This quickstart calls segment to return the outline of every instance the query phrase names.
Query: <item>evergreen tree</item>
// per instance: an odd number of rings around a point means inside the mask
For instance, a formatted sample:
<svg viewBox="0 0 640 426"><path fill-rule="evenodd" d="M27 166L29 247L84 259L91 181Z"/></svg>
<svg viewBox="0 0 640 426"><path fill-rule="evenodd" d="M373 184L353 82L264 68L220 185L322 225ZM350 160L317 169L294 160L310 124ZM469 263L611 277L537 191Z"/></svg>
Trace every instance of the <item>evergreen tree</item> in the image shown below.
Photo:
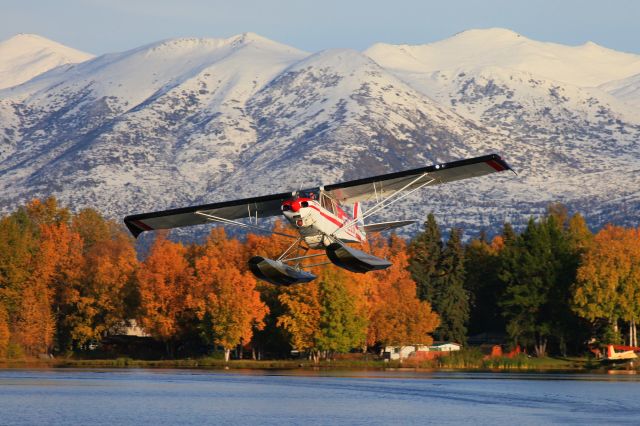
<svg viewBox="0 0 640 426"><path fill-rule="evenodd" d="M468 292L470 300L469 334L472 335L485 332L504 332L504 319L500 313L500 309L498 304L503 292L503 287L497 276L499 265L499 251L503 245L503 238L499 236L494 240L494 244L490 244L483 238L474 239L465 247L465 288Z"/></svg>
<svg viewBox="0 0 640 426"><path fill-rule="evenodd" d="M505 222L503 225L502 237L505 246L514 245L518 237L512 226L509 222Z"/></svg>
<svg viewBox="0 0 640 426"><path fill-rule="evenodd" d="M554 282L550 287L547 313L551 329L550 342L553 348L563 355L569 350L576 351L583 347L583 343L587 338L585 325L571 309L572 285L575 281L582 245L580 238L584 238L584 234L579 233L576 237L572 235L572 229L569 225L574 220L569 218L565 207L559 204L555 204L550 208L548 218L542 221L542 226L546 227L550 239L551 255L554 260L553 264L556 269ZM579 232L584 232L581 228Z"/></svg>
<svg viewBox="0 0 640 426"><path fill-rule="evenodd" d="M552 344L555 350L564 354L569 346L576 348L584 338L584 329L574 313L570 311L571 284L574 280L579 255L577 250L572 246L567 224L566 210L556 205L550 208L549 215L537 222L531 219L523 233L511 244L506 244L500 255L500 268L499 277L505 286L505 292L500 304L507 322L506 330L515 343L533 346L540 357L546 354L548 344Z"/></svg>
<svg viewBox="0 0 640 426"><path fill-rule="evenodd" d="M539 225L531 218L525 232L518 237L512 247L506 247L503 251L501 270L499 276L506 286L504 297L500 304L507 322L507 331L515 344L534 345L539 356L545 354L547 341L550 331L548 321L544 321L543 309L548 300L549 289L554 280L554 269L551 264L549 240Z"/></svg>
<svg viewBox="0 0 640 426"><path fill-rule="evenodd" d="M417 295L420 300L426 300L432 303L436 297L436 293L437 280L442 274L440 269L442 252L442 241L440 231L434 215L430 212L424 224L424 231L417 235L412 241L410 247L410 255L409 270L417 286Z"/></svg>
<svg viewBox="0 0 640 426"><path fill-rule="evenodd" d="M445 248L443 248L440 231L433 214L429 214L424 226L424 231L413 240L410 247L410 264L409 269L417 286L418 297L430 303L433 309L440 317L440 325L434 333L435 337L440 340L455 340L463 344L466 340L466 324L469 318L469 296L464 286L465 273L464 268L464 252L461 241L461 232L456 229L452 230L450 238Z"/></svg>
<svg viewBox="0 0 640 426"><path fill-rule="evenodd" d="M454 228L451 232L450 237L443 252L441 268L442 276L437 279L438 288L434 302L434 307L441 317L441 323L434 333L441 340L455 341L462 344L466 344L466 325L469 319L469 298L468 293L464 287L465 274L464 263L464 252L461 240L461 230Z"/></svg>

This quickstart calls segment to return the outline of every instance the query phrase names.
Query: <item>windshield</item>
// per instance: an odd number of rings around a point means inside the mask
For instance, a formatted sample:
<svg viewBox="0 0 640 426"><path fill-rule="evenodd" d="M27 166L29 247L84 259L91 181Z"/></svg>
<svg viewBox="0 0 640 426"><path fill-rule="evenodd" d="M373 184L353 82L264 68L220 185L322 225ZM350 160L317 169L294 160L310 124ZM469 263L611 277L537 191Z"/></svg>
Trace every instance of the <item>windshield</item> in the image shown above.
<svg viewBox="0 0 640 426"><path fill-rule="evenodd" d="M308 198L312 198L310 199L317 200L319 197L319 190L315 189L316 190L301 190L299 193L299 197Z"/></svg>

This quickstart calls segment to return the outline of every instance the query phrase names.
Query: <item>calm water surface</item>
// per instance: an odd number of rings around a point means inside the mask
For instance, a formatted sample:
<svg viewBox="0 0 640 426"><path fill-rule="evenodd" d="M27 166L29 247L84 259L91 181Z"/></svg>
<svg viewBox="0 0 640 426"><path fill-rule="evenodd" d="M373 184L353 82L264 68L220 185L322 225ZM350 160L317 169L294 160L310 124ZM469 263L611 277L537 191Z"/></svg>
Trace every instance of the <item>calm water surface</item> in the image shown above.
<svg viewBox="0 0 640 426"><path fill-rule="evenodd" d="M364 372L345 373L237 372L222 372L178 370L17 370L0 370L0 424L94 425L189 424L278 424L449 424L506 424L513 425L551 423L612 424L640 424L640 379L635 376L532 374Z"/></svg>

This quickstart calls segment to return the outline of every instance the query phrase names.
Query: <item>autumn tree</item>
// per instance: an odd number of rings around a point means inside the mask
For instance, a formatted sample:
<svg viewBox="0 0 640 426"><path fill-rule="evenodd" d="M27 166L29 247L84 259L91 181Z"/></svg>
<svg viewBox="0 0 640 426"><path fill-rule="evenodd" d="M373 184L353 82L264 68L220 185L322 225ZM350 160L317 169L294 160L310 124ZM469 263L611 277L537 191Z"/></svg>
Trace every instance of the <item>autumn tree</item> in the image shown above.
<svg viewBox="0 0 640 426"><path fill-rule="evenodd" d="M432 343L431 334L439 324L439 316L431 310L430 302L418 299L416 289L416 283L407 269L409 262L406 243L400 238L393 236L388 240L380 238L372 242L371 248L374 255L388 259L392 262L392 266L383 271L372 273L371 276L375 278L369 291L370 303L370 312L368 334L367 340L370 345L379 344L383 346L390 345L426 344Z"/></svg>
<svg viewBox="0 0 640 426"><path fill-rule="evenodd" d="M165 343L169 355L174 356L174 347L181 334L183 325L188 319L192 306L192 291L193 271L185 257L186 249L182 244L169 241L164 234L159 234L156 239L147 258L140 266L137 272L137 278L140 290L140 305L139 322L151 335Z"/></svg>
<svg viewBox="0 0 640 426"><path fill-rule="evenodd" d="M79 239L68 228L69 213L68 209L60 207L54 197L43 201L33 200L8 217L0 220L0 299L7 309L13 340L30 354L46 352L53 349L54 333L56 326L56 312L53 306L56 285L70 273L73 274L73 267L68 268L66 260L79 244Z"/></svg>
<svg viewBox="0 0 640 426"><path fill-rule="evenodd" d="M43 271L41 276L49 275L47 279L50 293L49 302L55 316L56 326L56 335L58 342L58 349L62 351L72 349L71 340L66 339L68 328L72 320L74 313L67 309L70 303L80 303L84 301L78 299L78 288L81 287L82 270L85 264L85 260L83 256L83 243L80 235L72 230L68 224L64 223L57 225L48 225L43 228L43 238L41 244L41 263L43 268L53 268L47 272Z"/></svg>
<svg viewBox="0 0 640 426"><path fill-rule="evenodd" d="M198 300L196 304L199 318L204 321L204 334L208 342L224 347L225 353L225 361L229 360L231 350L238 345L243 346L252 339L253 331L263 327L263 320L268 311L266 305L260 300L260 296L256 289L256 281L252 274L246 270L243 245L237 240L227 238L223 228L215 228L205 243L202 255L195 260L195 284Z"/></svg>
<svg viewBox="0 0 640 426"><path fill-rule="evenodd" d="M574 310L582 317L593 323L599 320L608 322L615 335L618 331L617 324L620 319L630 322L635 322L640 314L640 230L632 228L628 229L609 225L596 234L592 244L588 246L583 255L581 264L578 269L576 283L574 287L573 302Z"/></svg>
<svg viewBox="0 0 640 426"><path fill-rule="evenodd" d="M30 354L48 352L53 349L54 336L60 316L56 301L56 295L60 289L68 288L79 275L79 265L82 261L81 251L82 243L80 237L70 229L68 224L69 216L68 210L59 206L53 197L42 202L35 200L27 204L24 209L28 227L38 242L37 248L32 255L29 276L22 285L21 305L15 315L15 330L12 334L16 337L17 342Z"/></svg>
<svg viewBox="0 0 640 426"><path fill-rule="evenodd" d="M2 302L0 302L0 359L7 357L7 352L10 340L10 336L9 319L8 313Z"/></svg>
<svg viewBox="0 0 640 426"><path fill-rule="evenodd" d="M83 243L83 261L80 277L71 288L65 289L61 294L65 316L63 321L64 327L60 335L65 337L69 346L81 347L92 340L97 340L109 330L122 326L133 313L132 298L137 296L137 289L135 281L135 272L137 265L136 253L130 236L118 224L106 220L93 209L85 209L72 217L72 228L81 236Z"/></svg>
<svg viewBox="0 0 640 426"><path fill-rule="evenodd" d="M31 222L23 206L10 215L0 219L0 301L6 308L10 324L15 317L22 304L21 300L23 291L33 272L34 258L38 252L39 242L38 229Z"/></svg>
<svg viewBox="0 0 640 426"><path fill-rule="evenodd" d="M28 354L33 355L49 352L52 348L55 330L55 317L51 309L50 292L44 282L36 281L26 287L22 293L21 298L21 304L17 313L15 330L13 334L20 345Z"/></svg>
<svg viewBox="0 0 640 426"><path fill-rule="evenodd" d="M277 325L285 330L290 335L292 347L302 352L308 352L313 359L317 361L319 356L317 349L317 342L320 332L320 324L322 309L318 284L315 280L309 283L300 285L294 285L283 288L279 296L279 300L283 307L284 313L278 317Z"/></svg>
<svg viewBox="0 0 640 426"><path fill-rule="evenodd" d="M264 319L264 327L259 330L255 330L252 344L259 357L264 351L285 357L289 354L291 341L287 331L282 327L278 325L279 318L285 313L286 309L280 301L280 296L284 290L282 286L274 285L259 279L256 286L262 300L268 308L268 313ZM274 233L270 235L247 234L245 245L245 256L242 266L246 267L248 259L257 255L275 259L287 249L295 240ZM294 233L288 225L279 219L274 222L272 229L274 232L293 235Z"/></svg>

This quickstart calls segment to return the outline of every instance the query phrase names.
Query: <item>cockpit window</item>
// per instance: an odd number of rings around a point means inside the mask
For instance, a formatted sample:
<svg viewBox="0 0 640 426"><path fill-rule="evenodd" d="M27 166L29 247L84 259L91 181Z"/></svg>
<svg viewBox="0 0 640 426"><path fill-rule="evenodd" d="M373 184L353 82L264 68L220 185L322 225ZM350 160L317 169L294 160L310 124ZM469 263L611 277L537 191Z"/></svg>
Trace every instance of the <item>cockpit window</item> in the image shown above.
<svg viewBox="0 0 640 426"><path fill-rule="evenodd" d="M321 203L322 207L334 214L336 213L334 202L330 197L323 193L321 197Z"/></svg>
<svg viewBox="0 0 640 426"><path fill-rule="evenodd" d="M299 196L301 197L308 198L315 200L317 200L319 197L319 191L317 190L303 190L299 192Z"/></svg>

